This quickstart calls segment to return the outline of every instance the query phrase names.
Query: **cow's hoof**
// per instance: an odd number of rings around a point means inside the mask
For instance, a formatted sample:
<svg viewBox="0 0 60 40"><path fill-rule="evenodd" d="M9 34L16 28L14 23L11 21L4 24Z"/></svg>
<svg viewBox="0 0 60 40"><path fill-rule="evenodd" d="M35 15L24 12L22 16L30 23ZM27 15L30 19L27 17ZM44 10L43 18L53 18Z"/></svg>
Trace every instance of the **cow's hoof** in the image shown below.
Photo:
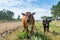
<svg viewBox="0 0 60 40"><path fill-rule="evenodd" d="M34 34L34 32L31 32L31 36L35 35Z"/></svg>
<svg viewBox="0 0 60 40"><path fill-rule="evenodd" d="M27 39L29 39L29 36L27 34Z"/></svg>

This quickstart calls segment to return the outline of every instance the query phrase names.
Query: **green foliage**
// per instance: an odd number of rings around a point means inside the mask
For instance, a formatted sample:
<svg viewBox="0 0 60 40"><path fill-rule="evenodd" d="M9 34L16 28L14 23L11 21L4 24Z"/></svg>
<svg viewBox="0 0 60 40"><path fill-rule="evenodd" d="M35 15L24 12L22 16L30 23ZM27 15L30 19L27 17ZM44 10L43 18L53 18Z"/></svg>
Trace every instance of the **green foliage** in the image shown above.
<svg viewBox="0 0 60 40"><path fill-rule="evenodd" d="M39 39L37 40L41 39L42 40L53 40L51 38L47 36L42 33L41 34L41 30L40 32L36 32L35 36Z"/></svg>
<svg viewBox="0 0 60 40"><path fill-rule="evenodd" d="M0 11L0 20L12 20L14 15L14 13L12 11L3 9L3 10Z"/></svg>
<svg viewBox="0 0 60 40"><path fill-rule="evenodd" d="M46 16L42 16L41 19L52 19L54 17Z"/></svg>
<svg viewBox="0 0 60 40"><path fill-rule="evenodd" d="M41 19L45 19L46 17L47 16L42 16Z"/></svg>
<svg viewBox="0 0 60 40"><path fill-rule="evenodd" d="M22 39L26 37L26 32L22 32L24 33L20 33L18 36L18 39Z"/></svg>
<svg viewBox="0 0 60 40"><path fill-rule="evenodd" d="M27 33L25 32L20 32L22 33L18 34L16 40L20 40L18 39L22 40L27 38ZM29 39L31 35L30 34L29 32L28 35Z"/></svg>
<svg viewBox="0 0 60 40"><path fill-rule="evenodd" d="M34 40L52 40L52 39L40 32L37 32L32 36L31 37L29 33L29 39ZM26 39L26 32L22 32L24 33L19 33L21 34L17 35L17 39L15 40L22 40Z"/></svg>
<svg viewBox="0 0 60 40"><path fill-rule="evenodd" d="M60 0L57 5L53 5L51 9L51 13L55 19L59 17L60 17Z"/></svg>

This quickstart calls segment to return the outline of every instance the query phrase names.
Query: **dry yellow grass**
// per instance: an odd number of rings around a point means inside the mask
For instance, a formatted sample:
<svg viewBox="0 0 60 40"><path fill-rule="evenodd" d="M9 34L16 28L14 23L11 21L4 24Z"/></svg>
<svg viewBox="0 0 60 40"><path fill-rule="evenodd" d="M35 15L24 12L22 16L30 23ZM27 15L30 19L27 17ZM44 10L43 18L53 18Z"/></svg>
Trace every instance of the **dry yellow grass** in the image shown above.
<svg viewBox="0 0 60 40"><path fill-rule="evenodd" d="M18 35L21 31L22 33L22 28L19 28L19 29L12 33L11 34L11 35L6 36L5 40L15 40L17 37L17 33Z"/></svg>
<svg viewBox="0 0 60 40"><path fill-rule="evenodd" d="M16 29L21 26L22 23L18 21L19 22L15 22L11 21L13 22L0 22L0 39L3 37L1 35L7 31L10 31L11 29L11 31L15 29ZM6 35L4 37L8 35L6 32Z"/></svg>
<svg viewBox="0 0 60 40"><path fill-rule="evenodd" d="M21 22L1 22L0 25L0 33L1 33L7 30L13 29L20 26L21 24Z"/></svg>

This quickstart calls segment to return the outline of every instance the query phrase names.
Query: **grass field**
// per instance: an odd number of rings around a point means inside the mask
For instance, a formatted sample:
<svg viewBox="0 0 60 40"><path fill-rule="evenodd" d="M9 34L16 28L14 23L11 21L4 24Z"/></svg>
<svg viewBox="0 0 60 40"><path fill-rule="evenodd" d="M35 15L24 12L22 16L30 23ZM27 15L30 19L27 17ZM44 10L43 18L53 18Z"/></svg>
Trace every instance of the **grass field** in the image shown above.
<svg viewBox="0 0 60 40"><path fill-rule="evenodd" d="M50 23L50 32L48 33L45 34L47 35L44 35L42 22L36 22L35 24L34 33L33 37L32 35L31 37L29 33L29 39L32 40L60 40L60 21L55 21L57 22L53 21ZM14 32L7 36L6 36L5 40L26 40L26 32L22 32L23 28L21 25L20 28Z"/></svg>

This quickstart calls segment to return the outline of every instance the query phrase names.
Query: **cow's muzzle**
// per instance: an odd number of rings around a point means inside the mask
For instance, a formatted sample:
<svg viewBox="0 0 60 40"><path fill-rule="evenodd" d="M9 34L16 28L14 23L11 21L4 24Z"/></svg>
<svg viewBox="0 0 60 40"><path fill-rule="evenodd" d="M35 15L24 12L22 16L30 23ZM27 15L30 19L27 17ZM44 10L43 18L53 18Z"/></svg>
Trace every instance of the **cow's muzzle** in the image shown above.
<svg viewBox="0 0 60 40"><path fill-rule="evenodd" d="M31 19L27 18L27 22L31 21L29 20Z"/></svg>

